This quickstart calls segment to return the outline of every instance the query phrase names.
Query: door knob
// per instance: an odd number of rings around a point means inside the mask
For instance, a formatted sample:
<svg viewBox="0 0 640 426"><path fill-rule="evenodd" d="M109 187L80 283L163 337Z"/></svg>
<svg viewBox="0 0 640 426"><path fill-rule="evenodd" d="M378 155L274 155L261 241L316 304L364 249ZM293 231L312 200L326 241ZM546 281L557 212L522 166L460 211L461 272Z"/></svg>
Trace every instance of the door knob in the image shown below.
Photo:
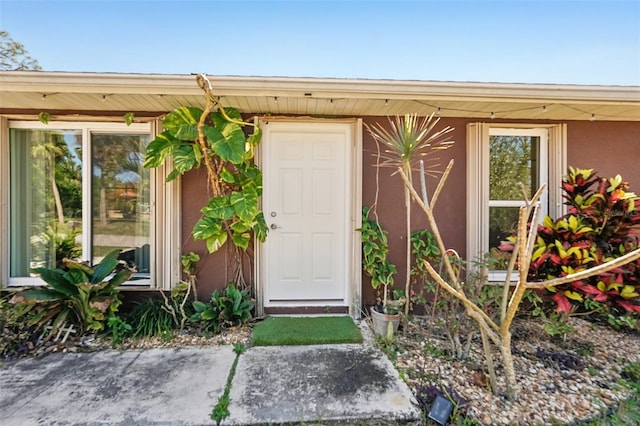
<svg viewBox="0 0 640 426"><path fill-rule="evenodd" d="M273 222L270 226L270 228L274 230L280 228L279 226L274 223Z"/></svg>

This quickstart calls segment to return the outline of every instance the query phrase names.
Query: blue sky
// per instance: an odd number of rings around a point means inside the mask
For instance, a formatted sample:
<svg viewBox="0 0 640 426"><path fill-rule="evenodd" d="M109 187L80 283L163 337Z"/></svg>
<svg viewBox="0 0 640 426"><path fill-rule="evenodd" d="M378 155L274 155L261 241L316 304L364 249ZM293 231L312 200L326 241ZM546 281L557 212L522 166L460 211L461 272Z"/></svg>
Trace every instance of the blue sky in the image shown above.
<svg viewBox="0 0 640 426"><path fill-rule="evenodd" d="M72 1L0 0L0 27L25 46L47 71L74 71L184 74L200 72L215 75L321 77L531 83L640 85L640 1L481 1L197 1Z"/></svg>

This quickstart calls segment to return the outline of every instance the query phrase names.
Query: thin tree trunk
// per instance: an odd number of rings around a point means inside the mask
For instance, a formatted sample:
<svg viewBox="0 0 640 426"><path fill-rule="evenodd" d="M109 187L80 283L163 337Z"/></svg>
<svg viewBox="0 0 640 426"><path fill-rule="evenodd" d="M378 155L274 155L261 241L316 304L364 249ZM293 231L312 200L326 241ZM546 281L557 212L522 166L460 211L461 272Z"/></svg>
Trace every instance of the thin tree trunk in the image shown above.
<svg viewBox="0 0 640 426"><path fill-rule="evenodd" d="M406 299L404 311L404 315L407 322L408 320L410 292L411 288L411 197L408 188L405 187L406 224L406 270L405 295Z"/></svg>
<svg viewBox="0 0 640 426"><path fill-rule="evenodd" d="M62 204L60 196L55 177L55 160L52 156L49 160L50 164L50 169L52 186L52 190L56 208L58 220L58 224L64 224L64 216Z"/></svg>
<svg viewBox="0 0 640 426"><path fill-rule="evenodd" d="M489 340L486 329L480 325L479 327L481 335L485 359L487 363L487 367L489 374L490 386L493 393L496 394L498 393L497 382L493 360L490 341Z"/></svg>
<svg viewBox="0 0 640 426"><path fill-rule="evenodd" d="M101 184L100 191L99 212L101 225L106 226L107 224L107 216L106 193L106 188L102 185Z"/></svg>
<svg viewBox="0 0 640 426"><path fill-rule="evenodd" d="M516 381L511 348L511 335L510 331L506 330L506 333L501 336L501 342L500 349L503 360L504 373L505 375L507 396L510 401L515 401L518 397L518 389Z"/></svg>

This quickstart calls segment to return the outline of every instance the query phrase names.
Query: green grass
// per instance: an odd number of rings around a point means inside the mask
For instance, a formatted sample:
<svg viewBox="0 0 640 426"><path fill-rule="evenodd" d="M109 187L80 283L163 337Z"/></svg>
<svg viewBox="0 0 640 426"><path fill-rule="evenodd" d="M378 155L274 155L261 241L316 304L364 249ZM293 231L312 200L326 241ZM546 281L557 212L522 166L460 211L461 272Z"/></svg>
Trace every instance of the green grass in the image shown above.
<svg viewBox="0 0 640 426"><path fill-rule="evenodd" d="M270 317L254 326L252 336L252 345L257 346L294 345L328 344L343 343L362 343L362 336L359 329L349 316L328 316L326 317Z"/></svg>
<svg viewBox="0 0 640 426"><path fill-rule="evenodd" d="M220 425L222 421L230 415L229 408L231 400L229 395L235 374L240 355L245 352L246 348L243 344L233 344L233 350L236 355L228 376L223 395L219 398L217 403L214 407L210 416L211 419L215 421L217 425Z"/></svg>

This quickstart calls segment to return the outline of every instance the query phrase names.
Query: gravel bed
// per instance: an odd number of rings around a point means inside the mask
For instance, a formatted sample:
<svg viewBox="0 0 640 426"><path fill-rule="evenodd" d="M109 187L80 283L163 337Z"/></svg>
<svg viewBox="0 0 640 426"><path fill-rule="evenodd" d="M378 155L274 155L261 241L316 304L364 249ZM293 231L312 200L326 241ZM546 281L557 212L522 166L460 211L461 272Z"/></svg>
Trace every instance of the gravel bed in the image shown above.
<svg viewBox="0 0 640 426"><path fill-rule="evenodd" d="M168 347L191 346L221 345L236 344L241 344L248 345L251 340L251 328L248 324L240 326L227 328L218 334L211 336L203 336L198 334L195 330L187 329L181 332L177 332L170 338L165 339L158 337L135 339L128 339L121 345L120 349L134 349L155 348Z"/></svg>
<svg viewBox="0 0 640 426"><path fill-rule="evenodd" d="M9 354L5 359L13 359L21 357L32 357L39 358L55 352L93 352L108 349L129 350L134 349L165 348L189 346L198 346L240 344L249 345L251 338L251 327L248 323L241 326L229 327L214 335L202 335L198 330L190 328L180 331L174 330L173 334L161 337L127 338L119 345L113 345L112 340L107 336L85 335L80 337L70 336L63 343L62 339L56 340L49 338L37 344L33 342L26 342L18 352Z"/></svg>
<svg viewBox="0 0 640 426"><path fill-rule="evenodd" d="M436 350L447 347L436 330L428 331L426 318L418 318L409 326L407 336L400 335L396 343L401 351L397 356L396 365L420 401L420 393L435 386L457 396L462 403L459 409L475 420L487 425L540 425L571 424L595 417L603 411L616 406L631 395L630 390L619 384L622 368L630 362L640 362L640 333L617 332L605 326L597 326L587 321L573 317L568 322L576 331L561 339L548 336L537 318L514 321L512 347L519 397L510 403L504 395L494 395L487 384L486 368L480 338L473 338L469 357L463 361L444 356ZM500 356L497 348L493 353L499 389L504 391L505 383L500 366Z"/></svg>

